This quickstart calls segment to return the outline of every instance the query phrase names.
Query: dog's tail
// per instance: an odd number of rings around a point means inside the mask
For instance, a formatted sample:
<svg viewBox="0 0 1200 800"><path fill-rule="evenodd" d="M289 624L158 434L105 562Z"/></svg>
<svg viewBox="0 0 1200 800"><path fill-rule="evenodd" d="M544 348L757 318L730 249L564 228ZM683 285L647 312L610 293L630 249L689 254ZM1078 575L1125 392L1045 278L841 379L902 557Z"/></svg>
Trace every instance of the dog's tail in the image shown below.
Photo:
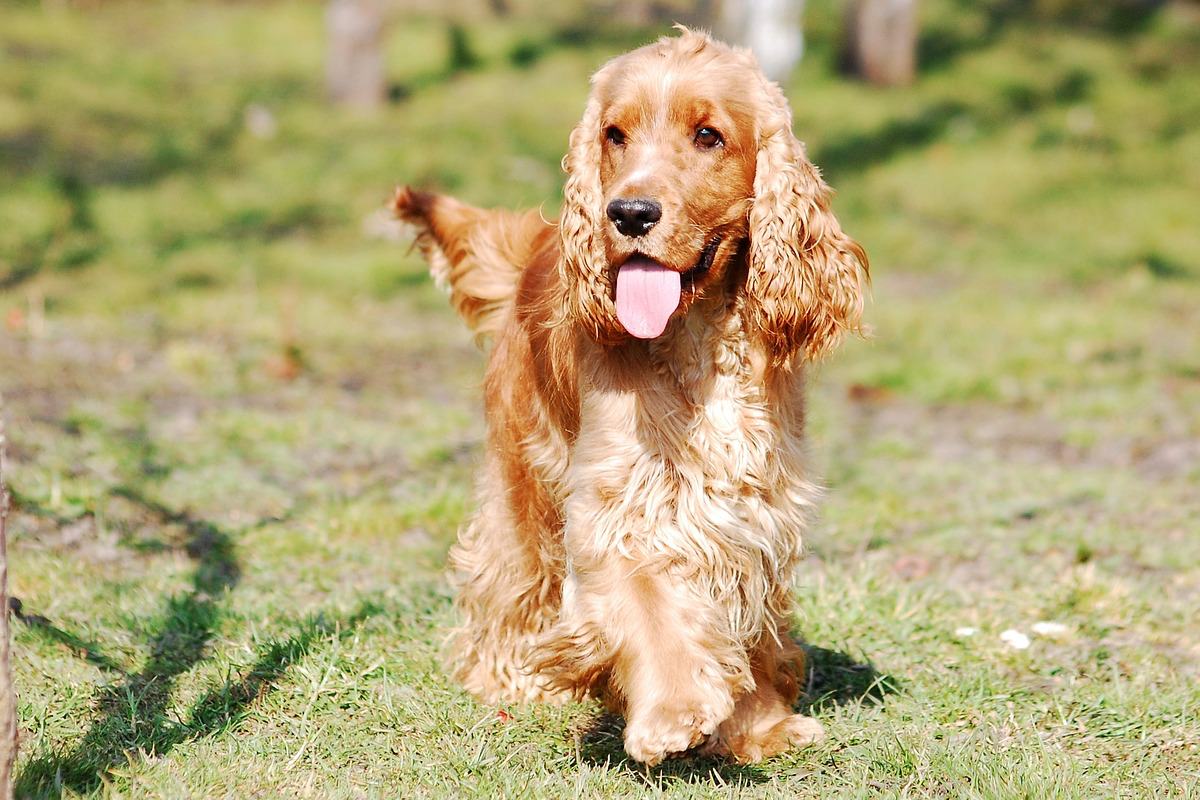
<svg viewBox="0 0 1200 800"><path fill-rule="evenodd" d="M480 338L497 333L506 320L506 312L513 300L522 270L532 257L536 247L553 227L536 210L521 212L477 209L451 197L400 187L393 200L392 208L398 218L414 225L417 233L416 244L428 261L435 281L450 294L452 305Z"/></svg>

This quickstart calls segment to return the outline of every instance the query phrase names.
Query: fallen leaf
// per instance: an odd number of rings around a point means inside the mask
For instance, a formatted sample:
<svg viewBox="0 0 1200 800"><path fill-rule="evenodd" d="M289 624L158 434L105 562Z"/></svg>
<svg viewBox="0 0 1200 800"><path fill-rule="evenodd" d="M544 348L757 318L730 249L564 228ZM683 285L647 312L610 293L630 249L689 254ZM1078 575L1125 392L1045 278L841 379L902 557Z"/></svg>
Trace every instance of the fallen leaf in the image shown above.
<svg viewBox="0 0 1200 800"><path fill-rule="evenodd" d="M889 389L879 386L874 386L858 383L854 383L849 386L847 390L847 394L850 400L861 403L874 402L881 402L887 400L891 397L892 393Z"/></svg>

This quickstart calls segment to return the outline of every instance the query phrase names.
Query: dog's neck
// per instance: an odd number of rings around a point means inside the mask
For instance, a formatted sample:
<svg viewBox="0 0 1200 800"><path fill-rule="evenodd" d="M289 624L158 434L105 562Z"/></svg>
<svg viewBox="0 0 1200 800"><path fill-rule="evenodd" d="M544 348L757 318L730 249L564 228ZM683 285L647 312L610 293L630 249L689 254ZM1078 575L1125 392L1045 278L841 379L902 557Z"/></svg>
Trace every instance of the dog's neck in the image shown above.
<svg viewBox="0 0 1200 800"><path fill-rule="evenodd" d="M761 381L761 359L755 358L753 345L743 327L740 297L744 287L746 268L745 247L740 247L736 255L731 259L721 280L711 285L704 294L695 300L685 315L671 324L661 337L646 343L646 355L660 374L669 374L693 401L702 402L712 392L714 380L719 377L734 378L740 383Z"/></svg>

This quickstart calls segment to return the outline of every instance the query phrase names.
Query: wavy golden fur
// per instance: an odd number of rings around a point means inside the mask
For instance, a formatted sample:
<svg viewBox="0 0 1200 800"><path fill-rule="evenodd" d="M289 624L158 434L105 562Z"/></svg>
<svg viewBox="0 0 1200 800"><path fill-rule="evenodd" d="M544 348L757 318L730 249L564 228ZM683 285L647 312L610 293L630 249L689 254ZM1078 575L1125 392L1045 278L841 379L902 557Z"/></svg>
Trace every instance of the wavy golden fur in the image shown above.
<svg viewBox="0 0 1200 800"><path fill-rule="evenodd" d="M831 214L829 189L791 132L791 113L780 89L762 76L751 54L684 31L608 62L597 72L583 119L571 134L562 215L556 226L536 214L478 210L446 197L401 188L393 202L398 216L416 225L419 245L469 326L494 340L485 382L488 441L476 512L449 557L463 622L452 637L454 674L485 702L553 701L595 694L626 717L625 750L648 765L695 747L750 762L821 738L821 725L792 711L803 673L803 653L789 637L792 575L818 491L805 465L803 366L859 327L868 260ZM660 336L638 339L625 330L614 299L619 268L633 257L682 273L679 303ZM631 235L619 228L609 204L632 197L654 202L662 217Z"/></svg>

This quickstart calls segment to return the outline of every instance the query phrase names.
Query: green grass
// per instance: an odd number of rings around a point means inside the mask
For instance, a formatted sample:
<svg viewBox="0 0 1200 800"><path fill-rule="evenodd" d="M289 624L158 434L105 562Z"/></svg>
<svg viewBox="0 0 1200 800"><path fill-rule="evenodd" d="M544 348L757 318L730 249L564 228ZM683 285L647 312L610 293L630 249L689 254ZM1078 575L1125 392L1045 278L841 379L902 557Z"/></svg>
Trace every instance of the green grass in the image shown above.
<svg viewBox="0 0 1200 800"><path fill-rule="evenodd" d="M809 2L809 53L788 87L800 133L836 188L838 214L873 256L872 339L851 343L813 376L813 456L830 489L797 584L797 624L815 663L806 704L830 732L824 745L752 767L684 759L647 772L623 758L618 724L593 705L498 710L473 703L443 673L439 648L453 616L443 556L466 512L483 436L478 387L484 360L405 244L367 236L363 225L398 181L434 184L480 204L557 206L560 157L596 65L651 33L571 27L569 13L466 26L476 67L452 72L444 24L419 15L399 19L388 52L398 100L374 118L332 113L321 99L321 10L318 4L106 4L92 12L7 4L0 13L0 371L16 508L9 540L21 737L17 796L288 797L1196 797L1200 773L1200 316L1200 25L1185 5L1168 7L1136 34L1015 15L1012 5L923 3L925 72L913 88L881 91L836 76L834 3ZM1068 630L1015 651L1000 632L1058 621ZM276 136L256 139L243 122L252 103L275 115Z"/></svg>

